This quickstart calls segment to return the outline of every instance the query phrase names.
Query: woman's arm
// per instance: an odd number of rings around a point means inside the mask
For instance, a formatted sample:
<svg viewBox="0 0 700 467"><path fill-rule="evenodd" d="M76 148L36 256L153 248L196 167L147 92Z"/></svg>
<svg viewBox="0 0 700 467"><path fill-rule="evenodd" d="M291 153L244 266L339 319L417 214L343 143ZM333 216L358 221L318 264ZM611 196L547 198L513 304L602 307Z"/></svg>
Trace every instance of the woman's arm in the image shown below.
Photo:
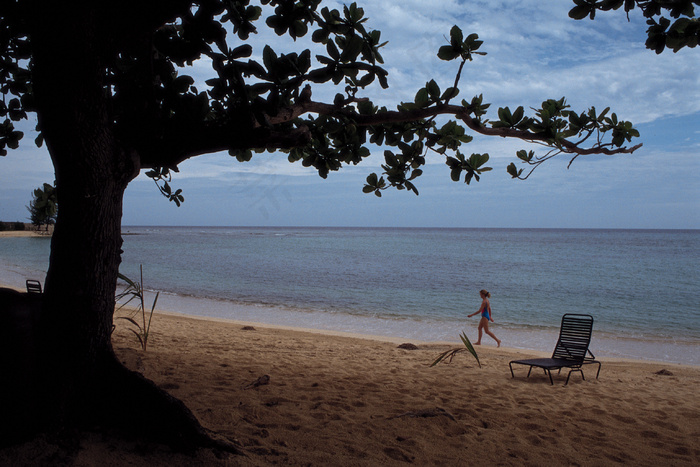
<svg viewBox="0 0 700 467"><path fill-rule="evenodd" d="M483 310L485 303L489 304L488 303L485 298L481 304L477 310L477 311L472 314L468 315L469 318L478 314ZM489 309L490 311L490 306Z"/></svg>

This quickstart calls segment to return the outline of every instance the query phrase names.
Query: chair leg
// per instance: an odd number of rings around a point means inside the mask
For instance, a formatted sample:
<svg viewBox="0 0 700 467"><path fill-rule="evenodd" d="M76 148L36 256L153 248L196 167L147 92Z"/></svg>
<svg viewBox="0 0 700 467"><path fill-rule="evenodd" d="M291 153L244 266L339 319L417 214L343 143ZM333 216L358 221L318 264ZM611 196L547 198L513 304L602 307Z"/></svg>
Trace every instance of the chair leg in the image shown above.
<svg viewBox="0 0 700 467"><path fill-rule="evenodd" d="M569 371L564 385L568 385L572 372L576 371L581 373L582 378L585 382L585 375L582 368L574 368ZM541 367L550 380L550 384L553 385L553 379L550 367L548 368ZM515 378L514 371L512 366L512 362L509 362L509 366L511 373L512 378ZM529 378L533 369L533 365L530 365L526 377ZM601 367L600 362L594 362L599 364L598 370L596 376L596 380L600 372ZM562 367L553 369L558 369L558 374L561 374Z"/></svg>
<svg viewBox="0 0 700 467"><path fill-rule="evenodd" d="M597 361L588 361L584 363L587 364L596 364L598 365L596 375L596 379L599 379L599 375L601 370L601 362Z"/></svg>
<svg viewBox="0 0 700 467"><path fill-rule="evenodd" d="M583 381L584 379L585 381L585 377L583 372L582 369L578 368L579 369L572 369L570 370L565 383L565 386L568 385L569 380L572 372L575 371L577 371L581 373Z"/></svg>

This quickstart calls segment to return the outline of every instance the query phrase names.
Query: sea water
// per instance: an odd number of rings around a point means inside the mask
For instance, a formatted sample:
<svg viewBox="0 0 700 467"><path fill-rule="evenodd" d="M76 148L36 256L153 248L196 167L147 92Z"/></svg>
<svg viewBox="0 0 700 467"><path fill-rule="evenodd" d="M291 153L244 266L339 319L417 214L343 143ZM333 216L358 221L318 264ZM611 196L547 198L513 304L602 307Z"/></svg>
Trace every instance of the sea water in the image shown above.
<svg viewBox="0 0 700 467"><path fill-rule="evenodd" d="M399 338L409 341L456 341L463 330L474 342L479 317L466 318L480 307L479 289L490 290L494 321L490 328L508 347L545 351L552 350L563 313L590 313L595 319L591 349L597 357L633 358L700 365L700 231L660 230L369 228L315 228L125 227L121 273L136 279L142 264L146 289L161 292L157 308L194 315ZM43 279L48 263L49 240L38 238L0 238L0 282L22 286L26 277ZM487 335L482 344L494 344Z"/></svg>

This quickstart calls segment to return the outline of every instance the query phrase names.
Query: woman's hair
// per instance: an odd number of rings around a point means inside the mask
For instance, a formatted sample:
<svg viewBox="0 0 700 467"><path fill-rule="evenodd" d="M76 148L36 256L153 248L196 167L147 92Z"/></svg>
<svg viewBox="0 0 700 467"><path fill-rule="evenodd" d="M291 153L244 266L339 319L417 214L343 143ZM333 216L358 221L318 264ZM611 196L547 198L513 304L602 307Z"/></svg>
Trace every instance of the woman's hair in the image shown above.
<svg viewBox="0 0 700 467"><path fill-rule="evenodd" d="M480 289L480 294L486 297L486 298L490 298L491 296L491 295L487 290L483 289L481 291Z"/></svg>

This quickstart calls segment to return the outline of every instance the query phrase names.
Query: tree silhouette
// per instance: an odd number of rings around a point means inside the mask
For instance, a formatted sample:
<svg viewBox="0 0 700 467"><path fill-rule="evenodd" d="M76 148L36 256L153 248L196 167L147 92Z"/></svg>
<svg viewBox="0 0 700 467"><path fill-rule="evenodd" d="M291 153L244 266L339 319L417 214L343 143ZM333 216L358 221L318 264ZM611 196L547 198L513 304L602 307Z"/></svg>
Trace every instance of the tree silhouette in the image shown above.
<svg viewBox="0 0 700 467"><path fill-rule="evenodd" d="M462 147L476 134L513 138L547 147L544 156L527 149L517 152L516 160L533 168L551 157L630 153L640 146L625 146L638 134L632 125L606 110L571 111L563 98L548 99L528 117L523 107L499 109L491 116L482 96L459 98L462 69L483 54L479 38L453 27L437 58L455 62L455 77L444 90L432 79L416 92L414 100L389 109L377 106L362 93L369 86L389 87L380 51L384 44L379 31L369 29L362 9L354 4L335 10L321 6L321 0L148 0L92 1L4 0L0 20L0 118L0 156L17 147L23 135L13 124L36 112L40 134L35 143L46 144L55 169L56 189L61 205L52 239L50 262L40 309L36 316L30 373L9 380L9 388L22 387L12 413L0 421L4 442L14 435L61 427L115 427L170 442L182 448L216 444L235 450L234 444L212 438L183 404L141 376L124 368L114 355L110 339L121 250L122 198L128 183L144 169L171 201L181 204L184 195L171 187L171 175L185 159L226 150L239 162L249 161L256 151L281 151L292 161L315 169L322 178L348 164L357 164L371 155L370 146L384 150L383 173L368 175L364 192L378 194L391 187L415 192L427 151L444 154L451 179L469 183L488 171L489 154L463 154ZM286 37L292 52L280 52L253 38L260 27ZM335 89L335 97L326 103L313 98L316 89ZM210 69L208 79L196 80L194 65ZM513 177L528 177L514 162L506 168Z"/></svg>
<svg viewBox="0 0 700 467"><path fill-rule="evenodd" d="M32 199L27 207L30 214L30 221L38 228L45 224L47 232L49 226L55 222L57 211L57 201L54 186L44 183L42 187L35 189L32 194Z"/></svg>

